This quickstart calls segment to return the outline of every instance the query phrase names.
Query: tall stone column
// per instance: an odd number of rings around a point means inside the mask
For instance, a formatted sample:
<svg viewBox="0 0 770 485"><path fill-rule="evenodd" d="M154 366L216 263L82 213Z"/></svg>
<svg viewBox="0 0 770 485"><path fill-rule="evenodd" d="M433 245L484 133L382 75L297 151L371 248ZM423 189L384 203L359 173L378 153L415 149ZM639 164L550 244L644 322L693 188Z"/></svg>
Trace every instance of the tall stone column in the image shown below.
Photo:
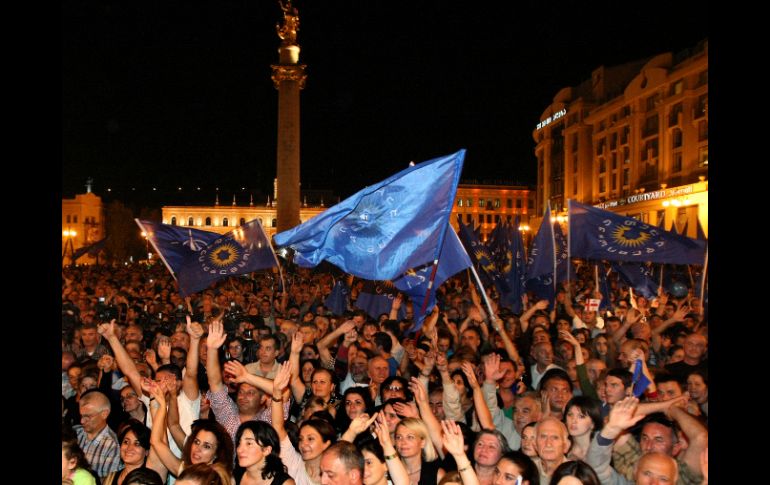
<svg viewBox="0 0 770 485"><path fill-rule="evenodd" d="M277 232L287 230L300 223L300 90L304 88L306 77L304 65L298 63L300 49L296 39L296 34L299 29L299 19L297 10L288 2L280 2L284 15L284 24L275 26L282 43L279 48L279 63L272 65L272 79L278 92L277 173Z"/></svg>

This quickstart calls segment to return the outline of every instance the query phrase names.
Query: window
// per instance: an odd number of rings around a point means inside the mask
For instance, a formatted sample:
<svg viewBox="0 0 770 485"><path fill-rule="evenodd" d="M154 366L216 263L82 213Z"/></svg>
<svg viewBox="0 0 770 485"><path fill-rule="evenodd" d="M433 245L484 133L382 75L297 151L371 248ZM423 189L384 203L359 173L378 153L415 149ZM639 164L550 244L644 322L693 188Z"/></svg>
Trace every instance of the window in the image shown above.
<svg viewBox="0 0 770 485"><path fill-rule="evenodd" d="M529 199L528 202L528 209L532 210L533 208L534 210L534 201L533 199Z"/></svg>
<svg viewBox="0 0 770 485"><path fill-rule="evenodd" d="M486 217L486 221L489 225L492 221L492 216L491 214L487 214Z"/></svg>
<svg viewBox="0 0 770 485"><path fill-rule="evenodd" d="M616 174L612 174L610 177L611 183L611 190L614 191L617 189L617 176Z"/></svg>
<svg viewBox="0 0 770 485"><path fill-rule="evenodd" d="M229 226L229 222L227 217L223 218L222 225L223 227L227 227Z"/></svg>
<svg viewBox="0 0 770 485"><path fill-rule="evenodd" d="M500 208L501 203L499 198L494 200L494 207L496 208Z"/></svg>
<svg viewBox="0 0 770 485"><path fill-rule="evenodd" d="M495 223L499 223L500 221L500 216L501 215L497 214L495 216Z"/></svg>
<svg viewBox="0 0 770 485"><path fill-rule="evenodd" d="M641 156L641 160L644 161L648 160L648 158L652 159L658 156L658 138L653 138L653 139L646 141L642 150Z"/></svg>
<svg viewBox="0 0 770 485"><path fill-rule="evenodd" d="M680 116L683 111L683 107L682 103L676 103L671 109L669 116L669 127L675 126L680 123Z"/></svg>
<svg viewBox="0 0 770 485"><path fill-rule="evenodd" d="M610 135L610 149L614 151L617 147L618 138L618 134L619 133L615 132Z"/></svg>
<svg viewBox="0 0 770 485"><path fill-rule="evenodd" d="M629 140L630 131L630 127L628 126L624 126L621 133L621 137L620 141L621 145L623 145L628 144Z"/></svg>
<svg viewBox="0 0 770 485"><path fill-rule="evenodd" d="M189 217L188 220L188 226L192 226L194 225L194 221L193 217Z"/></svg>
<svg viewBox="0 0 770 485"><path fill-rule="evenodd" d="M513 200L509 198L507 199L506 200L506 208L513 208Z"/></svg>
<svg viewBox="0 0 770 485"><path fill-rule="evenodd" d="M606 128L606 124L605 120L602 120L599 124L598 132L599 131L604 131Z"/></svg>
<svg viewBox="0 0 770 485"><path fill-rule="evenodd" d="M699 154L698 158L699 166L707 166L708 164L708 146L703 147L699 148Z"/></svg>
<svg viewBox="0 0 770 485"><path fill-rule="evenodd" d="M618 153L615 152L611 153L611 166L612 170L616 170L617 168L617 154Z"/></svg>
<svg viewBox="0 0 770 485"><path fill-rule="evenodd" d="M606 180L604 176L603 176L599 178L599 193L603 193L606 192Z"/></svg>
<svg viewBox="0 0 770 485"><path fill-rule="evenodd" d="M509 223L513 222L512 221L512 217L511 215L507 215L506 217L506 221Z"/></svg>
<svg viewBox="0 0 770 485"><path fill-rule="evenodd" d="M656 218L658 227L661 227L665 229L665 215L666 211L664 210L661 210L657 211L657 216Z"/></svg>
<svg viewBox="0 0 770 485"><path fill-rule="evenodd" d="M698 141L703 141L708 139L708 122L707 120L703 120L698 123Z"/></svg>
<svg viewBox="0 0 770 485"><path fill-rule="evenodd" d="M206 217L205 221L205 225L207 226L211 226L211 217Z"/></svg>
<svg viewBox="0 0 770 485"><path fill-rule="evenodd" d="M516 201L516 207L517 209L521 209L522 207L522 200L521 198L517 198Z"/></svg>
<svg viewBox="0 0 770 485"><path fill-rule="evenodd" d="M577 195L578 193L578 183L577 178L574 178L573 181L573 195Z"/></svg>
<svg viewBox="0 0 770 485"><path fill-rule="evenodd" d="M458 207L463 207L463 201L464 203L463 199L458 199L457 203Z"/></svg>
<svg viewBox="0 0 770 485"><path fill-rule="evenodd" d="M629 164L630 162L630 150L628 146L624 147L623 148L623 163L625 164Z"/></svg>
<svg viewBox="0 0 770 485"><path fill-rule="evenodd" d="M672 147L675 148L681 148L682 146L682 138L683 140L682 132L679 128L675 128L672 132Z"/></svg>
<svg viewBox="0 0 770 485"><path fill-rule="evenodd" d="M488 210L492 210L493 208L492 200L491 199L487 199L486 204L486 206Z"/></svg>
<svg viewBox="0 0 770 485"><path fill-rule="evenodd" d="M240 227L241 226L245 225L246 221L245 222L245 218L240 218L239 223Z"/></svg>
<svg viewBox="0 0 770 485"><path fill-rule="evenodd" d="M578 148L578 133L573 133L571 136L571 150L573 153L577 152Z"/></svg>
<svg viewBox="0 0 770 485"><path fill-rule="evenodd" d="M659 127L659 118L657 113L645 119L645 123L643 129L642 136L645 137L651 136L657 134Z"/></svg>
<svg viewBox="0 0 770 485"><path fill-rule="evenodd" d="M67 215L66 217L66 221L67 223L71 223L71 215Z"/></svg>
<svg viewBox="0 0 770 485"><path fill-rule="evenodd" d="M73 223L77 223L78 221L78 217L77 215L73 215Z"/></svg>
<svg viewBox="0 0 770 485"><path fill-rule="evenodd" d="M479 207L485 207L485 200L483 199L479 199Z"/></svg>
<svg viewBox="0 0 770 485"><path fill-rule="evenodd" d="M471 223L473 222L473 218L472 214L466 214L466 223Z"/></svg>
<svg viewBox="0 0 770 485"><path fill-rule="evenodd" d="M574 158L572 162L573 174L575 174L575 176L578 172L578 162L577 158Z"/></svg>
<svg viewBox="0 0 770 485"><path fill-rule="evenodd" d="M271 222L272 227L277 227L277 219L272 219L272 224Z"/></svg>
<svg viewBox="0 0 770 485"><path fill-rule="evenodd" d="M646 103L646 111L650 111L655 109L657 107L659 99L659 95L660 94L656 93L655 94L647 98Z"/></svg>
<svg viewBox="0 0 770 485"><path fill-rule="evenodd" d="M674 95L681 94L683 91L683 82L682 78L671 85L669 94L673 96Z"/></svg>
<svg viewBox="0 0 770 485"><path fill-rule="evenodd" d="M708 106L708 95L704 94L699 97L696 104L694 111L693 118L696 119L700 118L706 115Z"/></svg>
<svg viewBox="0 0 770 485"><path fill-rule="evenodd" d="M172 217L171 220L171 225L177 225L177 221L176 217Z"/></svg>
<svg viewBox="0 0 770 485"><path fill-rule="evenodd" d="M629 186L630 176L630 169L628 168L624 168L623 171L622 185L625 187Z"/></svg>
<svg viewBox="0 0 770 485"><path fill-rule="evenodd" d="M599 161L599 173L605 173L607 169L606 166L606 161L604 158L600 158Z"/></svg>
<svg viewBox="0 0 770 485"><path fill-rule="evenodd" d="M620 118L625 118L629 116L630 116L631 112L630 105L627 105L622 108L620 112Z"/></svg>
<svg viewBox="0 0 770 485"><path fill-rule="evenodd" d="M706 70L699 73L697 87L702 86L708 84L708 70Z"/></svg>
<svg viewBox="0 0 770 485"><path fill-rule="evenodd" d="M680 172L682 169L682 153L680 152L675 152L673 157L672 168L672 172L677 173L675 172Z"/></svg>
<svg viewBox="0 0 770 485"><path fill-rule="evenodd" d="M598 140L597 146L596 155L600 155L604 152L606 144L606 138L601 138L603 139Z"/></svg>

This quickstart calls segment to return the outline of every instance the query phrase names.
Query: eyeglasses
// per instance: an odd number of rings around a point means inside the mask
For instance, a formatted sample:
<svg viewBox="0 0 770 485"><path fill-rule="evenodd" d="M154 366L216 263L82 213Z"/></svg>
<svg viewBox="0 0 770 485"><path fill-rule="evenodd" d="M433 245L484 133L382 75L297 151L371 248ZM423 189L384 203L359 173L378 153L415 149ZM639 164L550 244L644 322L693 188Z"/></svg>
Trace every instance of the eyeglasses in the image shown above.
<svg viewBox="0 0 770 485"><path fill-rule="evenodd" d="M85 420L89 421L95 417L95 416L99 415L102 411L98 411L90 414L81 414L81 420Z"/></svg>
<svg viewBox="0 0 770 485"><path fill-rule="evenodd" d="M129 393L125 396L121 396L119 401L123 402L129 399L135 399L138 397L136 393Z"/></svg>
<svg viewBox="0 0 770 485"><path fill-rule="evenodd" d="M242 347L242 346L238 344L239 345L231 345L227 348L232 349L241 349Z"/></svg>
<svg viewBox="0 0 770 485"><path fill-rule="evenodd" d="M392 391L401 391L405 388L402 387L396 386L391 386L386 388L386 389Z"/></svg>

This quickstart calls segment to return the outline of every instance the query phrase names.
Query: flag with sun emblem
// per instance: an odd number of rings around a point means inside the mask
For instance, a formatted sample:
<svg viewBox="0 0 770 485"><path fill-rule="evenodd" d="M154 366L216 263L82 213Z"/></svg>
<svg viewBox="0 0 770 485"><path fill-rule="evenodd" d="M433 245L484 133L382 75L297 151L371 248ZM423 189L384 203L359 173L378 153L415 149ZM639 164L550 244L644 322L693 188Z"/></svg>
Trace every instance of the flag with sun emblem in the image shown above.
<svg viewBox="0 0 770 485"><path fill-rule="evenodd" d="M346 272L367 280L391 280L400 276L410 269L436 260L439 256L461 172L465 153L464 149L453 154L414 165L378 183L363 189L347 199L298 226L275 235L274 239L277 245L295 249L294 262L301 267L313 267L325 260L337 266Z"/></svg>
<svg viewBox="0 0 770 485"><path fill-rule="evenodd" d="M278 266L277 259L260 223L255 219L223 235L211 232L137 220L136 221L142 228L168 268L178 281L180 295L186 296L206 288L213 282L226 277L244 274L263 269Z"/></svg>
<svg viewBox="0 0 770 485"><path fill-rule="evenodd" d="M572 257L581 257L600 260L689 264L703 264L705 256L705 241L695 240L642 222L633 218L621 216L607 211L569 200L569 225L570 253Z"/></svg>

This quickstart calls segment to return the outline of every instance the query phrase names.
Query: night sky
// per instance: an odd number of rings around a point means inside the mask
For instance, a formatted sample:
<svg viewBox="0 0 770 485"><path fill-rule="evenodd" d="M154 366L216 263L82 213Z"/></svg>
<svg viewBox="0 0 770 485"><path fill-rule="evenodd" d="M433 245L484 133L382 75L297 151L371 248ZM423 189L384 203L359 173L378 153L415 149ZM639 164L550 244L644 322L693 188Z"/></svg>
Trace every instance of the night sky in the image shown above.
<svg viewBox="0 0 770 485"><path fill-rule="evenodd" d="M308 82L301 94L301 176L303 189L329 189L342 198L415 162L467 148L463 180L502 180L534 185L536 179L532 132L543 111L560 88L581 83L601 64L610 66L692 46L708 36L708 16L704 2L684 1L618 2L614 1L500 2L295 0L300 15L300 61L307 64ZM248 204L248 193L269 193L275 175L277 96L270 77L279 42L274 26L282 17L277 1L79 1L62 2L62 86L63 196L83 192L86 177L93 177L96 194L152 207L170 204L212 203L216 186L222 203L231 203L233 191L239 194L238 204Z"/></svg>

